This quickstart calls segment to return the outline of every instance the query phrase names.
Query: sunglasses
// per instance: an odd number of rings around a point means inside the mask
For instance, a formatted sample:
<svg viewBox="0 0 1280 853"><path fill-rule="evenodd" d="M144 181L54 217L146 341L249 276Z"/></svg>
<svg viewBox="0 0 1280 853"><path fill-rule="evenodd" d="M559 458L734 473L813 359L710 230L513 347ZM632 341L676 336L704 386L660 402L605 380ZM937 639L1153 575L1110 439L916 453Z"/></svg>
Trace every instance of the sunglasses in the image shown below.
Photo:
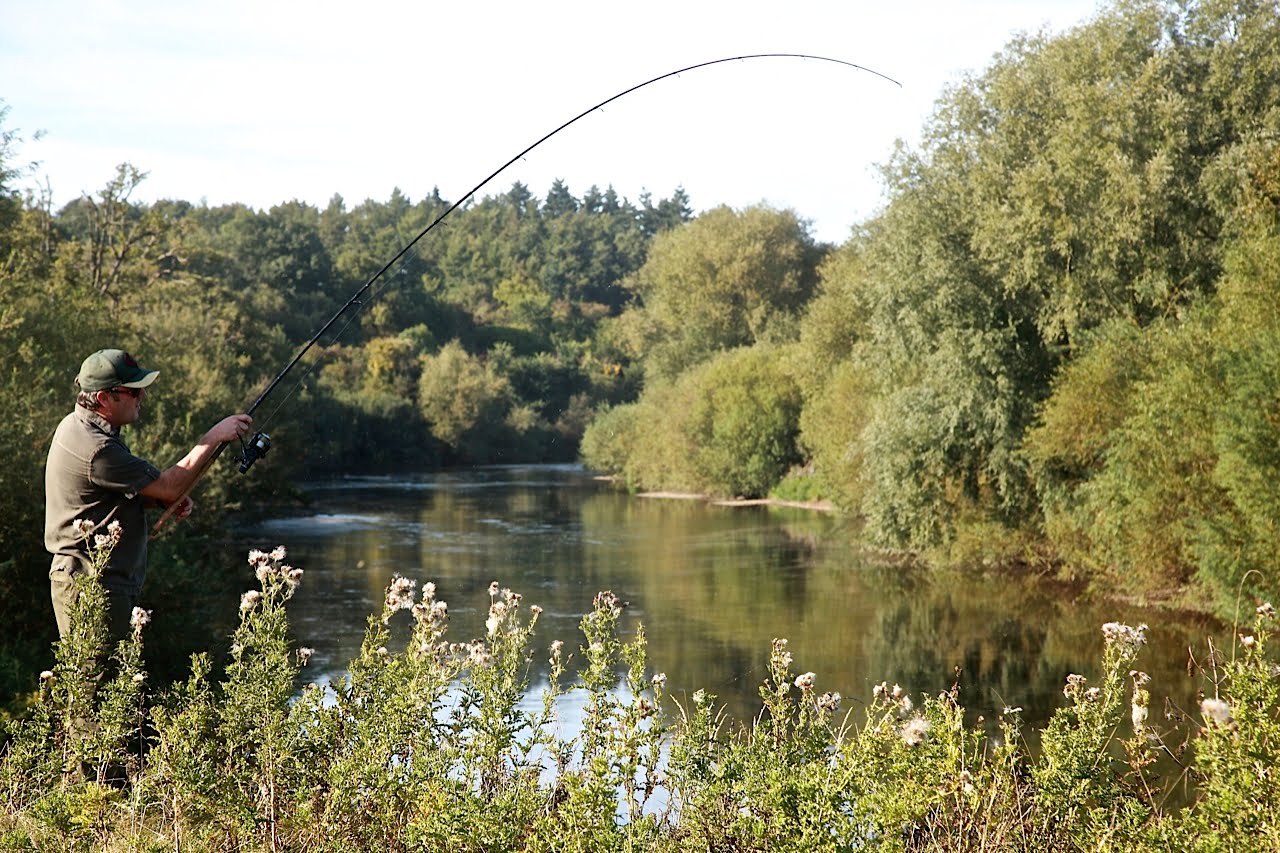
<svg viewBox="0 0 1280 853"><path fill-rule="evenodd" d="M136 399L142 395L144 389L138 388L129 388L121 386L108 390L114 395L125 394Z"/></svg>

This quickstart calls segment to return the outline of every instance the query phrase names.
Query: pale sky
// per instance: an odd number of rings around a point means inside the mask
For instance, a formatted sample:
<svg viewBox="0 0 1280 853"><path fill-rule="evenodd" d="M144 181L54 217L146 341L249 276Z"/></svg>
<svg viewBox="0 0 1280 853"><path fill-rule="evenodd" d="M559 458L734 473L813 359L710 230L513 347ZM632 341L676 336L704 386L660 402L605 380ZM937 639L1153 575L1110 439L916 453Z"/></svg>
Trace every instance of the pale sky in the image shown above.
<svg viewBox="0 0 1280 853"><path fill-rule="evenodd" d="M630 86L681 67L729 56L774 52L823 55L866 66L903 84L831 63L786 59L758 60L705 67L646 87L567 128L482 188L481 195L502 193L518 180L541 198L557 177L579 198L594 183L635 201L646 188L658 200L682 185L698 212L722 203L737 208L760 202L797 211L821 240L840 242L883 203L875 165L888 159L897 138L913 144L938 95L967 72L978 72L1018 32L1063 31L1094 16L1098 0L902 0L872 3L859 0L702 0L493 2L276 0L0 0L0 99L11 109L3 127L24 137L17 160L39 162L38 182L48 182L57 205L102 188L124 161L150 174L134 198L243 203L262 209L296 198L323 207L336 192L352 207L366 199L386 200L395 187L416 201L435 188L454 201L533 141L583 110Z"/></svg>

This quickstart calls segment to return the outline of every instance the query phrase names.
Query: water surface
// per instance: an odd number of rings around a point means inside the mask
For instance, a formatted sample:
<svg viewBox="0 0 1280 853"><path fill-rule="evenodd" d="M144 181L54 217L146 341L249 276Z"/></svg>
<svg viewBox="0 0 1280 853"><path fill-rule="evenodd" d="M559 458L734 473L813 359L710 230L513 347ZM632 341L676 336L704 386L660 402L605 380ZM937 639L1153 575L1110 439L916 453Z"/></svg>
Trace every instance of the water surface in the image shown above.
<svg viewBox="0 0 1280 853"><path fill-rule="evenodd" d="M1150 624L1149 643L1138 664L1152 675L1153 723L1158 723L1163 695L1188 708L1201 684L1186 674L1187 648L1201 648L1214 627L1201 620L1111 602L1082 600L1054 584L993 574L927 573L862 548L846 522L837 516L799 509L715 506L704 502L639 498L622 493L573 466L529 466L372 478L349 478L313 484L307 490L312 503L304 514L262 521L245 532L245 547L288 546L290 562L305 569L304 581L289 609L297 642L317 649L307 674L311 679L337 678L357 653L368 616L380 610L386 584L394 574L434 583L449 606L451 640L483 636L490 581L496 580L544 609L536 641L534 681L545 679L545 650L554 639L575 650L581 638L577 625L598 590L611 590L628 603L621 623L628 632L643 623L653 671L667 673L669 694L682 701L700 688L712 693L740 721L756 714L772 638L788 638L796 672L816 672L818 691L840 691L848 709L868 700L877 682L899 683L914 694L937 694L958 681L963 705L991 720L1006 707L1021 707L1026 722L1038 727L1063 702L1062 687L1068 672L1098 678L1102 647L1100 627L1106 621Z"/></svg>

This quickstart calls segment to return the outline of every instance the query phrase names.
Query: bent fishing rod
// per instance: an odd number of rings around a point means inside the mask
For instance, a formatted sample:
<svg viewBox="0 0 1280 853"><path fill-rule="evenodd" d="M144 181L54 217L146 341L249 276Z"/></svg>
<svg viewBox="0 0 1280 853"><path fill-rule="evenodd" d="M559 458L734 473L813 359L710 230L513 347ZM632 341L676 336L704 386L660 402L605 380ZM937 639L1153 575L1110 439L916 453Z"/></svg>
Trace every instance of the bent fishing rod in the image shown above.
<svg viewBox="0 0 1280 853"><path fill-rule="evenodd" d="M709 66L741 61L764 59L798 59L833 63L868 73L901 87L900 82L878 71L846 60L819 55L796 53L758 53L721 58L690 65L659 75L627 88L584 110L545 134L510 158L445 209L363 284L341 308L328 320L275 377L244 413L252 415L327 331L351 308L359 310L365 296L374 284L446 218L507 169L542 144L588 115L633 92L666 79ZM259 459L265 456L271 445L269 435L259 430L248 442L242 442L239 471L244 474ZM209 467L229 444L223 442L196 471L190 482L178 499L171 503L152 528L152 536L157 533Z"/></svg>

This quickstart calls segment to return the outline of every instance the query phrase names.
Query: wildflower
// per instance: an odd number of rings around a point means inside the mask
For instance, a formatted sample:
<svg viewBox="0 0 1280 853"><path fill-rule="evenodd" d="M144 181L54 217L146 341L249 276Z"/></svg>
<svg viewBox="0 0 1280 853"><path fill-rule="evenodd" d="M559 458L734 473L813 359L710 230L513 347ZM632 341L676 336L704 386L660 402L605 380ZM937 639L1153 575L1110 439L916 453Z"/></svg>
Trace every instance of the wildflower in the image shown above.
<svg viewBox="0 0 1280 853"><path fill-rule="evenodd" d="M95 526L93 522L87 519L77 519L72 522L73 528L78 536L82 538L87 538L92 532Z"/></svg>
<svg viewBox="0 0 1280 853"><path fill-rule="evenodd" d="M489 592L490 596L496 598L500 590L500 586L498 581L494 580L489 586Z"/></svg>
<svg viewBox="0 0 1280 853"><path fill-rule="evenodd" d="M242 613L250 611L261 601L262 597L261 592L255 590L251 590L244 593L241 598L240 609Z"/></svg>
<svg viewBox="0 0 1280 853"><path fill-rule="evenodd" d="M431 601L434 597L436 593L436 583L428 581L422 586L422 601Z"/></svg>
<svg viewBox="0 0 1280 853"><path fill-rule="evenodd" d="M913 702L909 696L904 695L897 701L898 707L896 712L899 719L906 719L911 713L913 709Z"/></svg>
<svg viewBox="0 0 1280 853"><path fill-rule="evenodd" d="M1145 704L1140 704L1136 697L1131 707L1131 720L1135 730L1140 730L1144 727L1149 715L1149 710Z"/></svg>
<svg viewBox="0 0 1280 853"><path fill-rule="evenodd" d="M1062 693L1069 698L1080 692L1086 682L1087 684L1087 678L1081 675L1072 673L1067 676L1066 683Z"/></svg>
<svg viewBox="0 0 1280 853"><path fill-rule="evenodd" d="M374 653L380 657L389 657L389 650L384 646L380 646Z"/></svg>
<svg viewBox="0 0 1280 853"><path fill-rule="evenodd" d="M928 720L917 716L904 724L900 733L902 740L907 746L914 747L923 742L927 736L931 726Z"/></svg>
<svg viewBox="0 0 1280 853"><path fill-rule="evenodd" d="M1135 687L1143 687L1150 682L1150 676L1144 672L1135 670L1131 670L1129 674L1134 681Z"/></svg>
<svg viewBox="0 0 1280 853"><path fill-rule="evenodd" d="M593 601L594 609L601 610L607 610L616 616L621 612L621 603L617 596L609 590L598 592Z"/></svg>
<svg viewBox="0 0 1280 853"><path fill-rule="evenodd" d="M563 641L559 640L551 642L550 649L551 659L556 662L561 657L563 646Z"/></svg>
<svg viewBox="0 0 1280 853"><path fill-rule="evenodd" d="M248 554L248 564L256 566L264 563L269 560L269 556L263 551L256 549L251 549Z"/></svg>
<svg viewBox="0 0 1280 853"><path fill-rule="evenodd" d="M1256 607L1256 612L1258 616L1269 619L1275 617L1275 609L1270 602L1266 602Z"/></svg>
<svg viewBox="0 0 1280 853"><path fill-rule="evenodd" d="M140 684L144 682L146 677L145 673L139 672L133 675L131 681L136 684Z"/></svg>
<svg viewBox="0 0 1280 853"><path fill-rule="evenodd" d="M803 690L811 690L813 687L815 679L815 673L811 672L803 673L795 679L795 686Z"/></svg>
<svg viewBox="0 0 1280 853"><path fill-rule="evenodd" d="M416 582L397 574L393 576L387 590L385 602L386 608L392 612L404 609L410 609L413 605L414 593L416 586Z"/></svg>
<svg viewBox="0 0 1280 853"><path fill-rule="evenodd" d="M888 693L889 691L887 682L882 682L873 688L873 699L877 702L888 702Z"/></svg>
<svg viewBox="0 0 1280 853"><path fill-rule="evenodd" d="M1101 627L1106 642L1120 646L1126 651L1131 653L1146 642L1145 636L1148 626L1142 623L1136 628L1116 622L1108 622Z"/></svg>
<svg viewBox="0 0 1280 853"><path fill-rule="evenodd" d="M1005 706L1002 712L1002 716L1012 716L1021 713L1024 709L1021 707L1013 707Z"/></svg>
<svg viewBox="0 0 1280 853"><path fill-rule="evenodd" d="M784 638L773 639L772 648L772 662L775 667L782 670L788 670L792 664L793 658L791 653L787 650L788 640Z"/></svg>
<svg viewBox="0 0 1280 853"><path fill-rule="evenodd" d="M283 566L281 570L285 574L287 581L291 584L296 585L300 580L303 574L303 569L295 567Z"/></svg>
<svg viewBox="0 0 1280 853"><path fill-rule="evenodd" d="M1231 724L1233 718L1230 706L1223 700L1216 698L1206 698L1201 703L1200 707L1202 715L1205 721L1224 726Z"/></svg>
<svg viewBox="0 0 1280 853"><path fill-rule="evenodd" d="M645 719L649 717L653 711L653 705L646 697L640 697L636 704L637 714L639 719Z"/></svg>
<svg viewBox="0 0 1280 853"><path fill-rule="evenodd" d="M665 686L667 678L666 673L655 673L652 678L652 683L656 689L660 689Z"/></svg>
<svg viewBox="0 0 1280 853"><path fill-rule="evenodd" d="M133 607L131 614L130 623L132 627L136 632L140 632L151 620L151 612L139 607Z"/></svg>
<svg viewBox="0 0 1280 853"><path fill-rule="evenodd" d="M960 779L962 791L966 794L972 794L975 789L972 780L972 774L967 770L961 770Z"/></svg>
<svg viewBox="0 0 1280 853"><path fill-rule="evenodd" d="M1250 635L1242 635L1240 638L1242 646L1247 649L1252 649L1256 644L1256 640L1254 636Z"/></svg>
<svg viewBox="0 0 1280 853"><path fill-rule="evenodd" d="M1085 691L1083 699L1088 702L1095 702L1101 698L1101 689L1096 686Z"/></svg>
<svg viewBox="0 0 1280 853"><path fill-rule="evenodd" d="M497 633L507 612L507 605L501 601L496 601L490 606L489 615L486 621L486 627L489 635L493 635Z"/></svg>
<svg viewBox="0 0 1280 853"><path fill-rule="evenodd" d="M434 621L440 621L447 618L447 603L443 600L432 602L430 610L430 615Z"/></svg>
<svg viewBox="0 0 1280 853"><path fill-rule="evenodd" d="M39 678L41 683L51 682L55 677L53 672L49 670L45 670L40 673Z"/></svg>
<svg viewBox="0 0 1280 853"><path fill-rule="evenodd" d="M537 605L530 606L530 612L534 618L539 617L543 611L543 608Z"/></svg>
<svg viewBox="0 0 1280 853"><path fill-rule="evenodd" d="M904 697L905 691L896 682L891 693L893 700L900 701Z"/></svg>
<svg viewBox="0 0 1280 853"><path fill-rule="evenodd" d="M827 713L833 713L838 710L842 699L841 695L837 692L826 692L816 699L816 704L817 710Z"/></svg>
<svg viewBox="0 0 1280 853"><path fill-rule="evenodd" d="M471 647L468 659L468 664L474 668L481 668L489 665L492 661L492 657L482 642L476 642Z"/></svg>
<svg viewBox="0 0 1280 853"><path fill-rule="evenodd" d="M265 584L274 572L272 566L266 562L261 562L256 564L254 569L255 575L260 584Z"/></svg>
<svg viewBox="0 0 1280 853"><path fill-rule="evenodd" d="M112 539L109 535L103 534L96 534L94 537L94 548L101 550L106 548L114 544Z"/></svg>
<svg viewBox="0 0 1280 853"><path fill-rule="evenodd" d="M279 545L268 554L269 559L275 562L282 562L286 556L286 550L283 545Z"/></svg>
<svg viewBox="0 0 1280 853"><path fill-rule="evenodd" d="M300 666L306 666L308 663L310 658L314 653L314 649L309 647L299 647L296 652L297 658Z"/></svg>
<svg viewBox="0 0 1280 853"><path fill-rule="evenodd" d="M707 700L707 695L704 689L699 689L693 694L692 699L696 705L703 705Z"/></svg>
<svg viewBox="0 0 1280 853"><path fill-rule="evenodd" d="M107 525L108 534L110 535L113 542L118 542L122 535L122 526L119 520L113 520Z"/></svg>

